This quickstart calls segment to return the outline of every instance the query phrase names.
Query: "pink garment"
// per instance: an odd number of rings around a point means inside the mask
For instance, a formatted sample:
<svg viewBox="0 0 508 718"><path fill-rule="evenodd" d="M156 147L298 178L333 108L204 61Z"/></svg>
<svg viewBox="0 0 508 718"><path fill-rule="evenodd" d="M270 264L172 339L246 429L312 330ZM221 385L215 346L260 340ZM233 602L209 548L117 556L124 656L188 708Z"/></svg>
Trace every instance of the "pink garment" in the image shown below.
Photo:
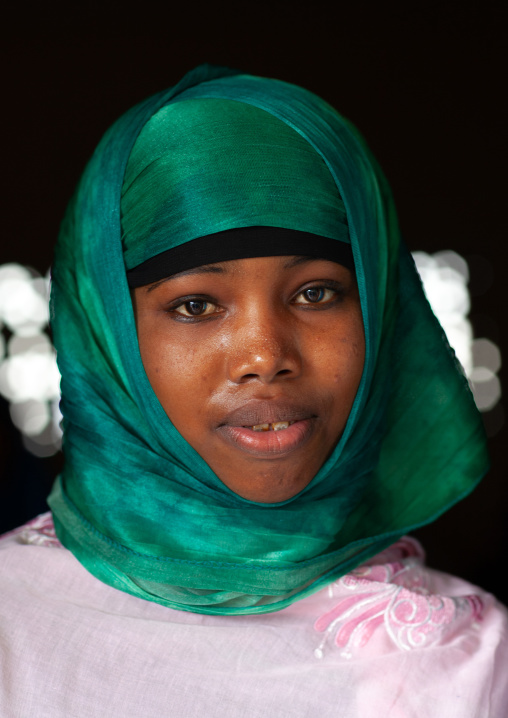
<svg viewBox="0 0 508 718"><path fill-rule="evenodd" d="M404 538L359 568L311 596L277 613L249 616L217 617L177 611L126 594L99 582L56 540L50 514L46 514L0 539L0 717L5 718L191 718L198 716L229 718L443 718L508 718L508 612L492 596L461 580L425 568L422 549L414 539Z"/></svg>

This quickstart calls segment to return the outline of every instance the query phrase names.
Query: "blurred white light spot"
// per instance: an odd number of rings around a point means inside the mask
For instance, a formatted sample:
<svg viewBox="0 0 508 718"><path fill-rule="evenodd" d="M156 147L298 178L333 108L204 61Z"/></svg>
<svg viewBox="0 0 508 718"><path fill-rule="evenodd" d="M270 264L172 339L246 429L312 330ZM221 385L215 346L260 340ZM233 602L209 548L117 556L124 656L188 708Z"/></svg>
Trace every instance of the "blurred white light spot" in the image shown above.
<svg viewBox="0 0 508 718"><path fill-rule="evenodd" d="M41 433L47 427L51 420L50 409L47 402L33 400L29 400L24 402L14 403L10 404L10 412L11 418L15 426L23 433L28 436L33 436Z"/></svg>
<svg viewBox="0 0 508 718"><path fill-rule="evenodd" d="M54 352L52 344L49 338L46 334L36 334L28 337L23 336L13 335L8 342L8 352L9 356L14 356L18 354L22 354L32 352L47 354L53 354Z"/></svg>
<svg viewBox="0 0 508 718"><path fill-rule="evenodd" d="M469 312L470 306L470 300L463 276L453 269L449 267L441 267L437 265L433 267L427 267L423 269L421 274L428 300L432 307L437 307L439 312L442 314L460 315L465 316Z"/></svg>
<svg viewBox="0 0 508 718"><path fill-rule="evenodd" d="M483 366L473 368L470 377L471 381L478 383L486 382L491 380L496 374L490 369Z"/></svg>
<svg viewBox="0 0 508 718"><path fill-rule="evenodd" d="M40 292L41 288L37 283L43 280L10 276L3 279L0 284L0 314L6 325L13 331L22 334L30 334L45 326L49 320L49 309L46 296Z"/></svg>
<svg viewBox="0 0 508 718"><path fill-rule="evenodd" d="M34 455L42 458L54 455L61 447L61 442L54 434L51 429L47 428L40 435L33 437L29 437L24 434L22 435L24 447Z"/></svg>
<svg viewBox="0 0 508 718"><path fill-rule="evenodd" d="M49 297L50 285L48 277L38 277L40 276L32 278L32 286L35 292L39 294L47 304L49 301Z"/></svg>
<svg viewBox="0 0 508 718"><path fill-rule="evenodd" d="M19 402L30 399L43 400L50 400L58 396L60 379L54 355L35 352L28 352L23 354L18 354L5 360L0 369L2 373L2 390L6 390L5 396L11 401Z"/></svg>
<svg viewBox="0 0 508 718"><path fill-rule="evenodd" d="M453 269L463 277L465 284L469 282L470 275L467 261L459 254L452 250L442 250L434 254L433 257L440 266L449 267Z"/></svg>
<svg viewBox="0 0 508 718"><path fill-rule="evenodd" d="M475 339L472 346L472 350L474 365L480 367L487 367L494 373L498 372L502 365L500 348L487 338Z"/></svg>
<svg viewBox="0 0 508 718"><path fill-rule="evenodd" d="M440 322L451 346L453 347L459 360L468 376L473 368L473 361L471 348L472 336L472 328L467 316L470 309L470 299L466 284L468 275L467 264L459 255L451 251L444 251L434 255L429 255L423 252L414 252L413 257L422 281L425 293L434 313Z"/></svg>
<svg viewBox="0 0 508 718"><path fill-rule="evenodd" d="M485 412L491 411L501 398L501 386L496 373L501 368L501 351L493 342L485 338L473 339L472 327L467 317L470 309L470 298L467 286L469 278L469 269L466 260L455 252L447 250L431 255L421 252L412 253L416 266L421 277L425 293L433 310L457 355L469 380L475 401L479 410Z"/></svg>
<svg viewBox="0 0 508 718"><path fill-rule="evenodd" d="M471 349L472 335L472 326L467 320L463 319L462 320L446 324L445 333L450 344L454 349L457 356L467 376L469 377L473 368L473 362Z"/></svg>
<svg viewBox="0 0 508 718"><path fill-rule="evenodd" d="M0 266L0 330L3 323L12 334L6 346L4 334L0 332L0 394L10 401L10 415L15 426L21 431L26 449L39 456L48 456L60 449L62 433L60 426L61 416L58 406L60 394L60 377L56 362L56 355L48 334L50 272L44 277L31 268L12 263Z"/></svg>
<svg viewBox="0 0 508 718"><path fill-rule="evenodd" d="M0 266L0 289L1 289L3 282L10 279L22 279L27 280L31 278L31 274L28 268L23 267L23 266L16 263L8 263Z"/></svg>
<svg viewBox="0 0 508 718"><path fill-rule="evenodd" d="M472 385L474 399L479 410L486 412L494 408L501 396L501 388L499 379L494 373L488 379L477 382L475 380Z"/></svg>

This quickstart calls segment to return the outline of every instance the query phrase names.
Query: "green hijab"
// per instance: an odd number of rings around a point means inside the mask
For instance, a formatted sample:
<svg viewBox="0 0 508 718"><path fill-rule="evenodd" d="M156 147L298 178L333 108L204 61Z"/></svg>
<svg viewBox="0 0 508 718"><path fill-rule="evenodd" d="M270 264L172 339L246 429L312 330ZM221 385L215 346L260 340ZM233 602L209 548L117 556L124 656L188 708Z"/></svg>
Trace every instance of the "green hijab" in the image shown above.
<svg viewBox="0 0 508 718"><path fill-rule="evenodd" d="M105 135L85 171L65 217L56 250L52 276L52 325L61 373L65 466L49 498L59 539L93 575L113 587L172 608L212 614L247 614L278 610L334 580L414 528L430 522L471 491L486 470L488 463L482 425L460 366L426 300L409 252L400 241L389 186L356 130L324 101L298 86L203 65L187 75L176 87L146 100L122 117ZM302 230L351 243L362 307L366 344L365 368L347 426L332 455L304 491L282 504L260 504L241 498L226 487L172 425L149 384L140 357L126 271L165 250L221 230L255 224ZM223 111L238 102L239 135L224 131ZM138 179L155 161L164 180L154 182L150 192ZM198 156L217 173L189 172L189 161ZM258 179L268 166L266 177L278 191L261 191ZM237 178L251 165L255 168L248 182ZM202 117L208 118L202 135L197 132ZM210 117L218 118L215 133L210 130ZM234 169L225 157L241 158ZM178 137L164 135L169 125ZM219 150L226 141L228 153Z"/></svg>

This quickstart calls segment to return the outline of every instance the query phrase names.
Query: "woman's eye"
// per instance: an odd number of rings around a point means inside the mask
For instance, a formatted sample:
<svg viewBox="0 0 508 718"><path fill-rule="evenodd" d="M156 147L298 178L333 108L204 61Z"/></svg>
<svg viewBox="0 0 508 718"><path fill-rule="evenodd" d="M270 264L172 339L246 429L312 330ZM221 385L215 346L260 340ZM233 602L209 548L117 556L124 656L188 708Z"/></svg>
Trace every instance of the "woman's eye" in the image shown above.
<svg viewBox="0 0 508 718"><path fill-rule="evenodd" d="M179 306L174 307L172 311L184 317L200 317L207 316L214 313L217 309L216 305L203 299L192 299L177 305Z"/></svg>
<svg viewBox="0 0 508 718"><path fill-rule="evenodd" d="M323 286L316 286L304 290L297 295L295 299L295 304L324 304L331 301L337 297L337 291Z"/></svg>

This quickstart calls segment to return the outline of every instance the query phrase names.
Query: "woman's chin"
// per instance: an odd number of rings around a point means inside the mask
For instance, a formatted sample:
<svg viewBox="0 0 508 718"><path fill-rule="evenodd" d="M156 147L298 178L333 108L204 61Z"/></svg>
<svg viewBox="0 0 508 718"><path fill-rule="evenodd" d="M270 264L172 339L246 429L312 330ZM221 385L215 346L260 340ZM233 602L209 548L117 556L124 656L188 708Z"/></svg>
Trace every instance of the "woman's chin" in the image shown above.
<svg viewBox="0 0 508 718"><path fill-rule="evenodd" d="M210 464L211 468L228 488L242 498L261 503L277 503L289 500L305 489L317 473L327 456L316 455L311 451L307 451L307 445L303 451L271 453L250 453L246 451L240 460L222 461L218 464Z"/></svg>
<svg viewBox="0 0 508 718"><path fill-rule="evenodd" d="M308 419L292 421L287 428L256 430L245 426L222 425L212 430L209 443L194 446L225 486L242 498L259 503L279 503L293 498L307 487L333 450L337 440L335 434L327 431L327 423L315 416Z"/></svg>

